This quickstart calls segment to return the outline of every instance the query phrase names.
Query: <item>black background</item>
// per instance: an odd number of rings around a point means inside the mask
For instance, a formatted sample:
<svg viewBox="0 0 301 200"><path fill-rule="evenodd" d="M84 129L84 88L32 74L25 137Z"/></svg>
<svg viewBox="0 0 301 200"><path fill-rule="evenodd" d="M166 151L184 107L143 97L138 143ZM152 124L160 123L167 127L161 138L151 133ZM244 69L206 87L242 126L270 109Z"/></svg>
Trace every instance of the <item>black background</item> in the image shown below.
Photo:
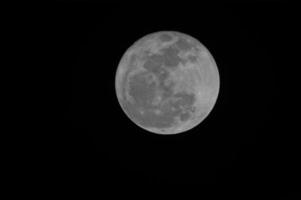
<svg viewBox="0 0 301 200"><path fill-rule="evenodd" d="M278 74L287 63L285 58L286 53L280 50L286 47L290 32L289 17L290 7L284 4L270 3L256 3L250 4L226 3L174 5L151 5L147 2L139 4L109 4L74 2L62 2L54 4L49 26L51 48L59 83L57 87L59 110L57 117L59 124L50 156L54 176L63 183L78 184L86 183L95 188L104 183L119 183L123 184L138 183L157 183L170 184L174 183L219 184L235 185L243 183L264 186L275 184L291 183L291 170L296 169L288 153L286 141L281 141L281 136L287 133L279 122L279 95ZM220 75L220 91L216 105L208 117L199 125L193 129L181 134L170 136L152 134L141 129L128 118L119 105L115 89L115 77L119 63L127 49L143 36L158 31L178 31L194 37L207 47L215 59Z"/></svg>

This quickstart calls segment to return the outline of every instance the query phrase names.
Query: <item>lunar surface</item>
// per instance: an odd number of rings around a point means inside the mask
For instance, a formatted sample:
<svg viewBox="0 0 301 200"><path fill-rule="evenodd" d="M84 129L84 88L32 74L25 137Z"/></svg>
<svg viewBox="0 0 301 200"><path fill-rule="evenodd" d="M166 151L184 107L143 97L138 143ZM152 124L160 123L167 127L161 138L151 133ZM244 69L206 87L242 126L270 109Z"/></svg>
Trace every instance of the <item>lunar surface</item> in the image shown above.
<svg viewBox="0 0 301 200"><path fill-rule="evenodd" d="M191 129L200 124L209 115L215 104L218 96L220 83L218 70L215 61L207 48L194 38L183 33L167 31L163 31L150 34L140 39L128 49L120 63L116 75L116 93L122 109L132 122L143 129L154 133L165 134L174 134L183 132Z"/></svg>

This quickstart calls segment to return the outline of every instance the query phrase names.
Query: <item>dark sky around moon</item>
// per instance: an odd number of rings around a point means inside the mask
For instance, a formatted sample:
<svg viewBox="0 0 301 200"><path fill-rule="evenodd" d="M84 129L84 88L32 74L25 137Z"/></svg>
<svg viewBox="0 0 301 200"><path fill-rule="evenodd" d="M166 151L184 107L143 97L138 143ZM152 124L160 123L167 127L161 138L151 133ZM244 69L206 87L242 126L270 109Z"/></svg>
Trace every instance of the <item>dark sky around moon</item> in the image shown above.
<svg viewBox="0 0 301 200"><path fill-rule="evenodd" d="M74 2L70 3L57 2L49 28L51 47L54 53L53 62L58 64L53 68L59 73L57 90L60 95L60 109L63 117L59 129L62 133L57 137L59 152L53 151L57 156L53 162L61 162L65 169L70 168L66 176L74 177L72 172L76 172L81 180L92 181L98 180L126 182L130 180L150 182L173 182L228 183L230 179L234 182L262 180L268 182L277 181L273 174L278 170L271 167L277 163L277 158L287 161L287 157L282 157L278 146L279 138L278 131L282 130L277 121L282 108L279 108L279 73L285 67L289 70L288 62L289 52L283 50L288 48L291 28L289 11L290 7L285 4L256 3L248 4L230 3L226 4L178 5L164 5L154 13L153 7L141 7L133 4L129 5ZM202 124L189 132L172 137L156 136L143 131L131 122L120 108L115 91L115 78L118 65L124 53L138 39L146 35L158 31L176 31L185 33L197 39L207 47L215 59L220 75L220 90L217 102L212 112ZM57 175L63 172L57 169ZM279 177L285 179L284 174Z"/></svg>

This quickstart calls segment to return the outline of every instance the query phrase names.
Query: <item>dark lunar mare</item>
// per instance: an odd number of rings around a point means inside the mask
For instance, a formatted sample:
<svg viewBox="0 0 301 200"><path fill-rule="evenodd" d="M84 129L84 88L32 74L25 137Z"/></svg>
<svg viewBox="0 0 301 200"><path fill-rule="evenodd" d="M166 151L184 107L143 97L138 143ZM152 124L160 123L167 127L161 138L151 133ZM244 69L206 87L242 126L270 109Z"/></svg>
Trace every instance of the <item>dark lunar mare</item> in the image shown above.
<svg viewBox="0 0 301 200"><path fill-rule="evenodd" d="M142 126L148 128L169 128L174 125L174 117L179 116L182 121L187 121L190 117L190 113L187 111L195 111L191 106L195 101L195 95L184 91L174 94L173 93L173 89L175 85L173 82L167 85L166 80L169 76L168 68L173 69L178 66L179 62L185 63L186 61L178 57L179 50L174 46L170 46L162 50L162 55L158 54L154 54L152 55L146 54L144 68L148 71L144 72L141 72L131 77L129 95L134 99L134 103L126 101L124 105L128 114L136 120ZM163 103L157 106L152 104L152 101L155 96L155 92L158 88L163 91ZM145 76L149 73L154 74L158 79L157 84L153 83L149 84ZM159 115L154 113L154 109L158 109L163 113ZM139 111L140 109L144 110L143 116Z"/></svg>

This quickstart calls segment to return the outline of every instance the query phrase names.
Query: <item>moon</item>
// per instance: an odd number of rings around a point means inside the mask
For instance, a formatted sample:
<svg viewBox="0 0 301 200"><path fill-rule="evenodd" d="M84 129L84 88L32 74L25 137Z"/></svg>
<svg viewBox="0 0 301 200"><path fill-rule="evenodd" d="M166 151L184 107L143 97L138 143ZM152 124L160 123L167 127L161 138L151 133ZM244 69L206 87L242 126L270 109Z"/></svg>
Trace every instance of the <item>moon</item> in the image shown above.
<svg viewBox="0 0 301 200"><path fill-rule="evenodd" d="M199 125L204 121L214 108L218 97L220 85L220 79L218 69L212 55L204 45L195 38L183 33L172 31L161 31L159 32L151 33L137 40L125 53L118 66L115 81L116 95L119 103L123 111L130 119L130 120L143 129L153 133L164 134L178 134L190 130ZM175 122L173 126L166 128L145 127L136 119L132 116L127 108L128 102L127 90L126 85L128 77L131 72L139 69L143 62L143 55L147 50L155 54L159 52L162 49L175 44L178 46L180 50L178 55L182 58L188 60L184 64L180 64L170 75L172 79L177 82L177 86L179 89L188 90L194 93L197 99L194 105L195 111L188 121L183 122L175 120Z"/></svg>

